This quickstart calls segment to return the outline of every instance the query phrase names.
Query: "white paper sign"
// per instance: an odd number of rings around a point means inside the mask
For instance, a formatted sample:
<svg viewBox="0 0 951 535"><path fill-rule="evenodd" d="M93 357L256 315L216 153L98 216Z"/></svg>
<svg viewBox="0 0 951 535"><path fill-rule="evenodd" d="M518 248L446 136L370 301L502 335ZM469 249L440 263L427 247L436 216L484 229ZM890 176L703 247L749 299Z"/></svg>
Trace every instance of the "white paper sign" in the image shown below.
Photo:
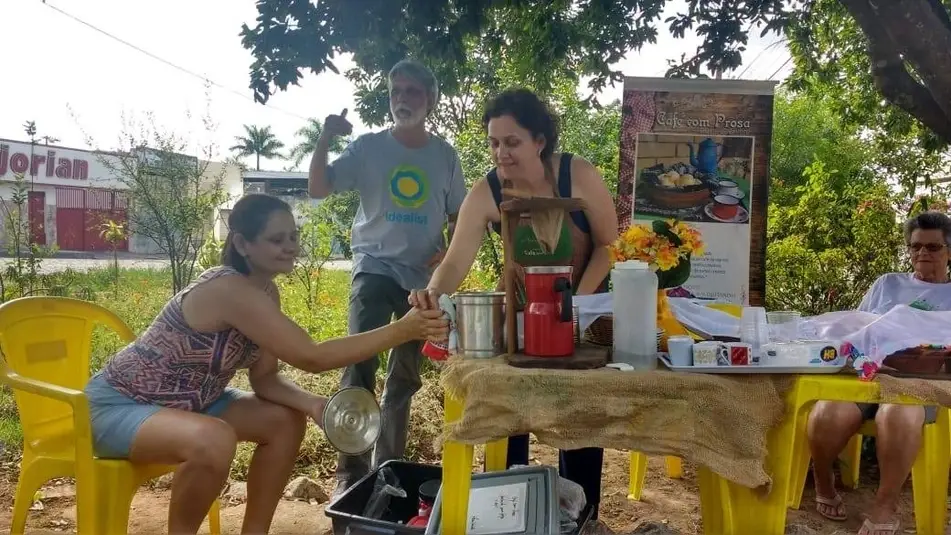
<svg viewBox="0 0 951 535"><path fill-rule="evenodd" d="M469 497L467 535L490 535L526 531L526 525L525 509L527 490L527 483L517 483L501 486L472 489Z"/></svg>

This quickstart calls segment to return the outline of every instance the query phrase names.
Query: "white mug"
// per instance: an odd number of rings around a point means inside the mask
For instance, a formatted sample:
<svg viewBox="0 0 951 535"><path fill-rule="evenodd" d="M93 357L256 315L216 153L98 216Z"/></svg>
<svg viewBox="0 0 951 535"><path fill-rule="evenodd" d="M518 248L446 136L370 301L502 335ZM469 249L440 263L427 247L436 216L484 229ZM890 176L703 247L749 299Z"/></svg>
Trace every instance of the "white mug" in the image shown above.
<svg viewBox="0 0 951 535"><path fill-rule="evenodd" d="M678 367L685 366L692 366L693 362L692 349L693 351L694 341L692 337L687 335L670 336L667 341L668 350L668 354L671 364Z"/></svg>
<svg viewBox="0 0 951 535"><path fill-rule="evenodd" d="M718 358L722 344L716 341L703 341L693 345L693 366L714 366L718 365Z"/></svg>

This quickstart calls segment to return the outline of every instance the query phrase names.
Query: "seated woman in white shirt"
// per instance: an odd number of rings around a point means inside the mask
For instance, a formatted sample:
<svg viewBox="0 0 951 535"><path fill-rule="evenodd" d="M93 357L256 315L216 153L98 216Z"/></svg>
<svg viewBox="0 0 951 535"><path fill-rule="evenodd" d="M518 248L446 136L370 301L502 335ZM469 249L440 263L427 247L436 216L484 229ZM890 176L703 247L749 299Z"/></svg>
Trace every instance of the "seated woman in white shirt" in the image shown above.
<svg viewBox="0 0 951 535"><path fill-rule="evenodd" d="M898 499L921 445L922 425L936 421L937 408L891 404L859 404L848 402L821 401L816 403L808 422L809 443L813 459L817 511L825 517L834 520L845 520L847 516L845 507L834 486L833 462L866 420L874 420L876 424L876 447L880 473L879 488L858 535L889 535L901 532ZM907 305L926 310L951 310L951 285L949 281L949 244L951 240L951 219L941 212L926 212L908 220L904 226L904 233L914 272L885 274L875 282L863 298L859 310L883 314L898 305Z"/></svg>

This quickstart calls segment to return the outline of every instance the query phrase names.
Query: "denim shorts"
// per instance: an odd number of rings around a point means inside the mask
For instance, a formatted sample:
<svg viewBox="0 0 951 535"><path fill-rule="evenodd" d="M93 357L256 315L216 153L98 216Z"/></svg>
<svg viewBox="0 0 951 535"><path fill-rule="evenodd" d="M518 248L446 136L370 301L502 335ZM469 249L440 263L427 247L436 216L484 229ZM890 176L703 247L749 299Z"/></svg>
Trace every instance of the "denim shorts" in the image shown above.
<svg viewBox="0 0 951 535"><path fill-rule="evenodd" d="M101 372L90 379L84 390L89 403L94 453L100 458L128 459L132 443L142 424L150 417L163 408L159 405L141 403L121 393L108 383ZM201 413L219 418L233 401L247 394L239 389L226 388L220 397Z"/></svg>
<svg viewBox="0 0 951 535"><path fill-rule="evenodd" d="M876 415L880 404L864 403L856 403L862 414L863 421L875 420ZM924 423L929 424L936 423L938 406L924 406L925 416Z"/></svg>

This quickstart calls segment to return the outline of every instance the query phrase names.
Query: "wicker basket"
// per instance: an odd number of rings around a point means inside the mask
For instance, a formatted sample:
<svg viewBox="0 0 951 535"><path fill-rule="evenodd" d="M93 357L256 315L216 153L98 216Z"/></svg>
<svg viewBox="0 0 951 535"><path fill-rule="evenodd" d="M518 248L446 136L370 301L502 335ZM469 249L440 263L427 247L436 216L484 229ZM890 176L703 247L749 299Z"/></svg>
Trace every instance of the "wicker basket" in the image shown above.
<svg viewBox="0 0 951 535"><path fill-rule="evenodd" d="M613 346L613 315L604 315L595 320L586 330L583 337L585 341L595 345L608 346Z"/></svg>
<svg viewBox="0 0 951 535"><path fill-rule="evenodd" d="M593 344L603 346L613 346L613 315L605 315L600 317L592 323L584 333L584 341ZM658 328L657 337L658 350L659 352L666 333L663 329Z"/></svg>
<svg viewBox="0 0 951 535"><path fill-rule="evenodd" d="M671 189L660 187L648 181L644 181L644 195L660 208L676 209L689 208L703 205L711 201L712 197L710 189L705 186L692 186L685 188Z"/></svg>

